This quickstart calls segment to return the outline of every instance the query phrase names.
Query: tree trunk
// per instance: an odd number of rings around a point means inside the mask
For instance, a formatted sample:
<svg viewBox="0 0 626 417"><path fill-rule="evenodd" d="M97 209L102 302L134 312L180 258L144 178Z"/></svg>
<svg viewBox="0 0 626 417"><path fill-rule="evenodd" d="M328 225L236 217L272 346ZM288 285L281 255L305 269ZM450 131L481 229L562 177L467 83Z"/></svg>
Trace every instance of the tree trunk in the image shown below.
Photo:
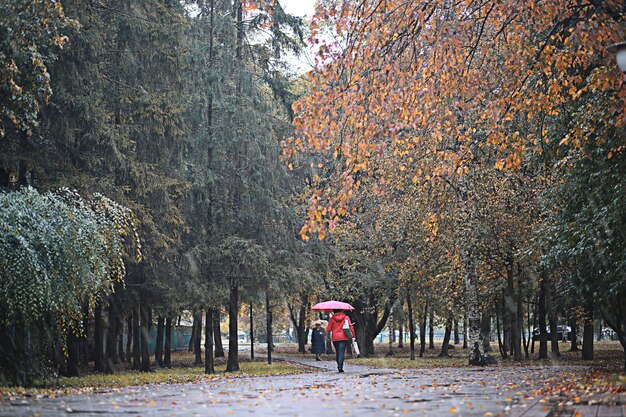
<svg viewBox="0 0 626 417"><path fill-rule="evenodd" d="M75 323L75 328L70 328L67 337L67 353L68 353L66 366L62 375L68 377L80 377L79 369L80 351L79 352L80 343L80 339L76 333L80 322Z"/></svg>
<svg viewBox="0 0 626 417"><path fill-rule="evenodd" d="M203 365L201 346L202 330L202 311L201 309L194 314L194 325L196 329L194 343L195 365Z"/></svg>
<svg viewBox="0 0 626 417"><path fill-rule="evenodd" d="M586 316L584 320L583 333L582 356L582 360L593 360L594 356L593 339L593 304L590 302L588 302L586 308Z"/></svg>
<svg viewBox="0 0 626 417"><path fill-rule="evenodd" d="M388 350L386 354L386 356L394 356L393 347L394 323L393 317L393 313L391 313L388 320L389 339L388 344Z"/></svg>
<svg viewBox="0 0 626 417"><path fill-rule="evenodd" d="M99 301L96 305L94 315L94 347L93 345L94 353L94 370L98 372L105 372L106 368L104 354L104 321L101 303Z"/></svg>
<svg viewBox="0 0 626 417"><path fill-rule="evenodd" d="M298 352L304 354L306 353L307 336L306 315L307 307L309 303L309 295L305 292L301 292L298 312L296 315L295 306L289 303L288 306L291 320L296 330L298 342Z"/></svg>
<svg viewBox="0 0 626 417"><path fill-rule="evenodd" d="M516 361L521 361L520 330L518 321L519 317L518 312L518 304L515 295L514 264L513 253L509 253L506 265L506 293L504 299L504 303L506 314L506 323L508 323L511 348L513 355L513 359Z"/></svg>
<svg viewBox="0 0 626 417"><path fill-rule="evenodd" d="M521 268L518 262L517 267L517 276L516 317L515 324L513 330L515 333L516 337L514 345L514 360L519 361L523 361L522 352L522 345L523 323L524 316L523 311L522 275Z"/></svg>
<svg viewBox="0 0 626 417"><path fill-rule="evenodd" d="M229 347L226 372L232 372L239 371L238 350L238 322L239 300L239 293L238 278L231 278L230 286L229 305L228 314L229 312Z"/></svg>
<svg viewBox="0 0 626 417"><path fill-rule="evenodd" d="M502 347L500 350L503 358L507 358L508 356L513 354L514 335L511 334L514 330L513 316L515 311L515 305L513 302L513 298L512 294L514 290L513 285L512 269L511 265L512 263L510 253L506 268L506 284L503 290L503 295L501 304L502 306L502 311L504 339L502 343Z"/></svg>
<svg viewBox="0 0 626 417"><path fill-rule="evenodd" d="M140 304L140 321L141 359L141 363L140 370L144 372L150 372L150 366L149 341L149 337L150 307L143 300Z"/></svg>
<svg viewBox="0 0 626 417"><path fill-rule="evenodd" d="M550 280L546 280L546 301L548 313L549 325L550 330L551 352L552 357L560 357L559 346L559 341L557 331L557 323L556 310L554 306L554 294L552 282Z"/></svg>
<svg viewBox="0 0 626 417"><path fill-rule="evenodd" d="M164 333L165 319L159 315L157 323L156 341L155 352L155 361L158 366L163 367L163 339Z"/></svg>
<svg viewBox="0 0 626 417"><path fill-rule="evenodd" d="M188 351L193 352L195 348L195 342L197 335L197 312L193 310L192 317L192 331L188 345Z"/></svg>
<svg viewBox="0 0 626 417"><path fill-rule="evenodd" d="M215 348L215 357L225 357L225 353L222 341L222 337L220 325L221 323L221 313L219 308L214 311L214 321L213 325Z"/></svg>
<svg viewBox="0 0 626 417"><path fill-rule="evenodd" d="M398 340L397 347L401 349L404 345L405 329L406 320L403 313L404 309L404 298L399 296L399 302L397 308L398 315L396 313L397 318Z"/></svg>
<svg viewBox="0 0 626 417"><path fill-rule="evenodd" d="M249 308L249 315L250 325L249 329L250 335L250 357L253 362L254 360L254 332L253 311L253 305L254 304L250 303Z"/></svg>
<svg viewBox="0 0 626 417"><path fill-rule="evenodd" d="M165 337L164 358L163 365L166 367L171 367L171 348L172 326L172 317L168 316L165 322Z"/></svg>
<svg viewBox="0 0 626 417"><path fill-rule="evenodd" d="M484 353L492 351L490 344L491 334L491 312L484 312L481 319L480 324L480 328L483 344L483 349Z"/></svg>
<svg viewBox="0 0 626 417"><path fill-rule="evenodd" d="M503 342L501 337L500 316L500 310L498 307L496 310L496 323L497 335L499 351L503 359L507 359L508 355L507 351L506 346ZM502 307L504 319L506 323L506 307L502 301L503 307Z"/></svg>
<svg viewBox="0 0 626 417"><path fill-rule="evenodd" d="M300 307L298 326L299 348L300 353L306 353L306 346L308 338L308 327L306 324L306 313L308 310L309 298L308 294L304 293L303 292Z"/></svg>
<svg viewBox="0 0 626 417"><path fill-rule="evenodd" d="M124 317L120 315L118 318L118 333L117 337L118 345L117 347L118 351L118 357L122 363L127 362L126 354L124 350L124 345L125 323L126 321Z"/></svg>
<svg viewBox="0 0 626 417"><path fill-rule="evenodd" d="M354 305L355 309L352 313L354 317L356 337L361 353L361 357L367 357L374 354L374 340L384 328L391 312L391 307L395 301L395 299L390 298L385 304L380 320L378 320L379 311L377 307L373 309L370 307L377 304L374 295L368 295L356 300Z"/></svg>
<svg viewBox="0 0 626 417"><path fill-rule="evenodd" d="M613 330L614 330L622 347L624 356L624 366L623 371L626 372L626 309L623 307L621 299L617 298L611 303L600 307L601 314L606 324Z"/></svg>
<svg viewBox="0 0 626 417"><path fill-rule="evenodd" d="M463 261L465 287L466 291L467 309L468 331L469 359L469 365L482 366L495 361L484 352L481 330L481 316L479 306L477 288L477 280L473 258L463 247L461 257Z"/></svg>
<svg viewBox="0 0 626 417"><path fill-rule="evenodd" d="M214 332L213 329L213 319L214 309L208 307L206 311L205 324L205 374L211 374L215 373L214 363L213 346L214 348L213 337Z"/></svg>
<svg viewBox="0 0 626 417"><path fill-rule="evenodd" d="M134 307L129 314L127 318L127 328L126 351L126 362L130 363L133 358L132 341L133 343L133 313Z"/></svg>
<svg viewBox="0 0 626 417"><path fill-rule="evenodd" d="M266 308L266 323L267 345L267 362L270 366L272 363L273 340L272 333L272 314L270 301L269 288L266 288L265 294Z"/></svg>
<svg viewBox="0 0 626 417"><path fill-rule="evenodd" d="M523 334L528 334L528 339L524 338L524 346L525 358L527 361L530 357L529 352L529 347L534 345L532 341L532 333L531 316L530 318L531 310L530 305L527 305L526 312L527 319L526 322L527 331ZM534 316L536 317L536 313Z"/></svg>
<svg viewBox="0 0 626 417"><path fill-rule="evenodd" d="M570 327L571 331L571 341L570 339L571 344L570 351L578 351L580 350L577 343L577 322L576 317L572 316L568 321L568 326Z"/></svg>
<svg viewBox="0 0 626 417"><path fill-rule="evenodd" d="M467 349L468 345L468 341L467 318L467 313L465 313L463 319L463 332L462 330L463 336L463 349Z"/></svg>
<svg viewBox="0 0 626 417"><path fill-rule="evenodd" d="M428 314L428 303L425 304L425 305L421 323L420 328L420 349L419 356L420 358L424 357L426 346L426 330Z"/></svg>
<svg viewBox="0 0 626 417"><path fill-rule="evenodd" d="M108 323L106 337L105 364L105 374L114 374L114 364L120 361L116 360L117 353L117 339L118 331L116 325L118 321L116 315L116 304L112 296L109 307Z"/></svg>
<svg viewBox="0 0 626 417"><path fill-rule="evenodd" d="M429 313L429 349L435 349L434 336L434 311L432 308Z"/></svg>
<svg viewBox="0 0 626 417"><path fill-rule="evenodd" d="M452 328L452 318L449 318L446 322L444 337L440 354L439 353L438 357L446 358L450 358L449 351L449 345Z"/></svg>
<svg viewBox="0 0 626 417"><path fill-rule="evenodd" d="M415 360L415 336L416 338L413 313L411 292L410 290L410 286L407 286L406 295L407 302L408 318L410 338L410 360Z"/></svg>
<svg viewBox="0 0 626 417"><path fill-rule="evenodd" d="M454 319L453 330L454 344L457 345L461 344L460 343L460 337L459 330L458 319L456 318Z"/></svg>
<svg viewBox="0 0 626 417"><path fill-rule="evenodd" d="M547 343L546 320L546 295L545 286L546 284L543 275L540 278L539 287L538 310L537 314L538 316L539 338L539 348L538 359L547 359L548 356L547 351Z"/></svg>

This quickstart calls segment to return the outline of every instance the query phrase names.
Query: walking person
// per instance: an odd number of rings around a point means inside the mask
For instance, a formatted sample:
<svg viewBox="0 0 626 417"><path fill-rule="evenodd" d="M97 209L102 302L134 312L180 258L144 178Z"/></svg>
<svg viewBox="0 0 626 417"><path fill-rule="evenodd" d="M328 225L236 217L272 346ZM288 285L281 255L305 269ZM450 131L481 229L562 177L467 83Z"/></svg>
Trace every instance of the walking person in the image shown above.
<svg viewBox="0 0 626 417"><path fill-rule="evenodd" d="M331 333L331 337L336 353L336 359L339 373L344 372L343 368L346 348L351 341L355 338L355 334L352 322L349 317L345 314L343 310L333 310L333 315L329 321L326 331Z"/></svg>
<svg viewBox="0 0 626 417"><path fill-rule="evenodd" d="M312 330L311 341L312 347L312 351L316 356L316 361L321 361L321 356L325 351L325 339L326 331L322 328L322 324L319 320L314 323L315 327Z"/></svg>

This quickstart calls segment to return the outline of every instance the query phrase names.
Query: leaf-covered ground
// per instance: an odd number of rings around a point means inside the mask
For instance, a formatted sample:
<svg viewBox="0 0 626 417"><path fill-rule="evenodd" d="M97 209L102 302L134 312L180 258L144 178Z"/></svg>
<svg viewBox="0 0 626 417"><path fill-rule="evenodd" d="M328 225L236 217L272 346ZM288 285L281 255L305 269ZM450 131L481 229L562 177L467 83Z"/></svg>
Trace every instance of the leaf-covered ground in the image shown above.
<svg viewBox="0 0 626 417"><path fill-rule="evenodd" d="M69 414L89 416L119 414L145 417L259 415L312 417L322 415L394 416L406 415L482 417L493 416L536 417L577 416L621 416L625 410L626 394L603 391L581 391L578 383L584 379L590 368L579 366L541 366L523 367L501 366L483 368L469 367L445 367L429 369L377 369L359 365L352 359L348 359L344 373L336 373L334 361L330 358L319 363L309 355L290 359L305 365L321 366L317 372L286 375L258 376L242 376L235 378L220 378L180 384L156 384L105 389L83 394L57 397L22 397L0 400L0 417L24 417L34 415L49 417Z"/></svg>
<svg viewBox="0 0 626 417"><path fill-rule="evenodd" d="M145 373L130 369L130 364L119 364L115 374L109 375L93 372L88 368L82 369L81 377L69 378L63 377L50 379L45 381L37 381L35 385L29 388L17 387L0 387L0 397L16 398L21 397L54 397L60 395L85 393L101 389L143 385L194 382L250 376L296 374L312 372L311 368L291 362L275 361L270 366L262 356L253 361L241 354L239 372L226 373L226 358L216 358L216 373L212 375L204 374L204 366L195 366L193 353L182 351L172 353L172 368L152 367L152 372Z"/></svg>
<svg viewBox="0 0 626 417"><path fill-rule="evenodd" d="M292 375L314 372L313 368L298 363L275 360L271 366L266 363L264 349L257 349L256 360L251 362L245 351L240 353L240 372L225 373L225 358L216 358L216 374L204 375L204 366L194 366L194 355L190 352L174 352L171 368L153 367L153 372L145 373L131 370L129 364L120 364L115 375L104 375L83 369L81 378L58 378L39 382L33 388L0 387L0 396L6 399L31 398L37 399L79 394L118 391L125 387L146 385L163 387L175 383L200 383L230 379L234 380L251 376ZM509 368L518 369L521 378L527 370L556 367L561 368L559 373L547 373L543 384L535 388L530 395L561 397L584 404L593 401L594 394L626 392L626 375L623 371L623 352L618 342L595 342L594 361L582 361L580 352L569 352L569 343L560 343L561 354L558 358L543 360L531 359L518 364L510 359L504 360L495 352L499 364L489 367L490 372L503 372ZM398 348L394 346L393 355L388 357L388 344L376 347L377 354L368 358L348 358L349 365L378 369L417 370L431 370L457 368L467 368L467 352L459 346L450 351L451 358L438 358L439 348L426 350L424 357L409 360L409 347ZM301 355L297 351L297 345L280 345L275 352L275 357L305 361L314 359L312 354ZM334 355L323 355L325 367L333 369ZM512 391L525 381L507 381L503 386Z"/></svg>
<svg viewBox="0 0 626 417"><path fill-rule="evenodd" d="M561 389L568 390L577 389L590 392L626 392L626 375L623 370L624 358L624 352L618 341L603 341L594 343L594 359L590 361L581 359L581 351L570 352L570 343L560 342L560 356L542 360L536 359L537 353L529 353L530 358L521 362L514 362L511 357L504 360L498 351L497 343L492 345L494 351L490 354L497 359L498 363L490 368L498 369L510 367L518 368L559 367L581 366L591 368L581 376L574 373L563 373L563 381L551 381L544 390L557 392ZM416 360L410 360L410 350L406 345L402 348L398 348L394 345L392 357L388 355L388 345L376 345L376 354L372 357L350 359L351 363L376 368L401 369L416 369L463 368L467 367L467 349L462 349L460 345L449 351L451 358L439 358L440 344L434 349L426 349L424 357L418 357L419 346L416 346ZM285 346L278 349L278 353L287 357L302 357L294 346ZM323 355L328 360L332 360L334 355Z"/></svg>

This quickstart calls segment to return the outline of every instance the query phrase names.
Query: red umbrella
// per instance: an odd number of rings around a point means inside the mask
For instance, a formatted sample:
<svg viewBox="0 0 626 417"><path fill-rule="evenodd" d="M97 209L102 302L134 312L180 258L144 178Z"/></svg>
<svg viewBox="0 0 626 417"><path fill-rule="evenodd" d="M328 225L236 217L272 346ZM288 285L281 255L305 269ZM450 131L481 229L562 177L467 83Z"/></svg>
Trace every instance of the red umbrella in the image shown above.
<svg viewBox="0 0 626 417"><path fill-rule="evenodd" d="M312 310L326 312L333 312L333 310L352 310L355 308L348 303L337 301L332 300L318 303L312 307Z"/></svg>

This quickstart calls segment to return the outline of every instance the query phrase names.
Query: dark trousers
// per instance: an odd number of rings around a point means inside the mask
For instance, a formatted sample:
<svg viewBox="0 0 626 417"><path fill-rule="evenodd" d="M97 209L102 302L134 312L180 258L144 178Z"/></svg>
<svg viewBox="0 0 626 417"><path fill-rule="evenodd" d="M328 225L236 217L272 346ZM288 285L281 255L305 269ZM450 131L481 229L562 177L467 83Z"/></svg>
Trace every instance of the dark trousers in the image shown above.
<svg viewBox="0 0 626 417"><path fill-rule="evenodd" d="M345 356L345 352L349 342L348 340L344 340L342 341L333 341L333 344L335 348L336 354L336 360L339 371L343 369L343 367Z"/></svg>

